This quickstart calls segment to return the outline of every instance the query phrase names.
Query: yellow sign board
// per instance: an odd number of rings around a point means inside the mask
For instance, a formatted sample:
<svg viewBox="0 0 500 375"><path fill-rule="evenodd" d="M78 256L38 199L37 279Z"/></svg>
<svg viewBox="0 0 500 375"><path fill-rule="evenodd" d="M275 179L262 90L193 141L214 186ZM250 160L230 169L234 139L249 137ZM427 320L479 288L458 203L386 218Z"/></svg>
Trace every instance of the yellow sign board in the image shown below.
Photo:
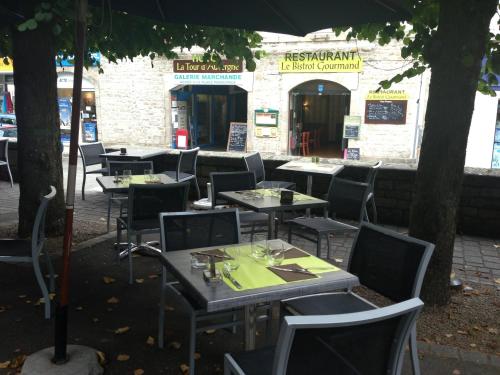
<svg viewBox="0 0 500 375"><path fill-rule="evenodd" d="M366 96L366 100L407 100L409 99L409 95L403 90L381 90L377 92L375 91L369 91L368 95Z"/></svg>
<svg viewBox="0 0 500 375"><path fill-rule="evenodd" d="M5 64L2 57L1 59L0 57L0 72L13 72L13 63L12 59L8 58L8 64Z"/></svg>
<svg viewBox="0 0 500 375"><path fill-rule="evenodd" d="M357 52L353 51L332 51L327 51L304 52L292 53L286 53L284 57L279 60L279 72L284 73L316 73L349 72L361 72L363 68L363 62Z"/></svg>

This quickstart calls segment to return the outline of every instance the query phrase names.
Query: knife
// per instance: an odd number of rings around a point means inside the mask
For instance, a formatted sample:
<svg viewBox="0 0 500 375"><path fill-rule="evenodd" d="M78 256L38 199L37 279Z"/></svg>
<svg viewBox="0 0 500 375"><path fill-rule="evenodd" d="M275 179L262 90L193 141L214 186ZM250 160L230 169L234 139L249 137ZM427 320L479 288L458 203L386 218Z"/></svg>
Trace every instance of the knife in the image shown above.
<svg viewBox="0 0 500 375"><path fill-rule="evenodd" d="M281 271L291 272L307 274L308 275L316 276L315 274L305 269L294 269L284 268L273 266L269 266L269 268Z"/></svg>

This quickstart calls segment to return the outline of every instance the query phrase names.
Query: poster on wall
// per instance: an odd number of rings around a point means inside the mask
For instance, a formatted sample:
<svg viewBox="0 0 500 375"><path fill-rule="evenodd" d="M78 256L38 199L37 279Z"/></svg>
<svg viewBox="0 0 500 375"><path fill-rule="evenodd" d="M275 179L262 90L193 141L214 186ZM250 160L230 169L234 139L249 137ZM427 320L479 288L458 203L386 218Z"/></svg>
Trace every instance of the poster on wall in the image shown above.
<svg viewBox="0 0 500 375"><path fill-rule="evenodd" d="M344 116L344 121L343 138L348 139L357 139L359 138L359 134L361 122L361 116L346 116L348 115Z"/></svg>
<svg viewBox="0 0 500 375"><path fill-rule="evenodd" d="M493 147L492 160L491 164L491 168L498 169L500 168L500 143L494 143Z"/></svg>

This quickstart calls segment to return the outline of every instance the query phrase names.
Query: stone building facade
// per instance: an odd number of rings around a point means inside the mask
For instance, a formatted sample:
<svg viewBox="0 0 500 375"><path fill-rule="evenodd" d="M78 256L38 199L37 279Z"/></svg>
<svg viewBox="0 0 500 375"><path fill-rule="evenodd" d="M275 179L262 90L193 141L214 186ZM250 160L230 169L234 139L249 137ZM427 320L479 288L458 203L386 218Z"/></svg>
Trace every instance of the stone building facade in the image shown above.
<svg viewBox="0 0 500 375"><path fill-rule="evenodd" d="M216 78L204 82L194 79L190 75L174 72L174 61L157 57L152 63L148 57L140 57L114 64L103 58L101 62L105 74L98 74L96 67L85 71L84 76L94 87L99 139L110 145L129 144L150 146L175 147L175 131L185 126L193 137L200 136L200 111L208 110L226 114L231 111L232 101L236 94L245 96L246 114L239 114L247 125L247 151L257 151L278 155L301 154L301 133L310 130L311 135L321 139L324 149L336 149L337 153L315 151L321 156L344 158L343 148L358 149L361 160L381 159L397 161L415 160L418 156L427 100L430 72L392 86L389 92L375 93L379 82L402 72L412 64L412 60L403 60L400 55L401 43L394 42L384 47L365 41L349 41L328 31L321 31L302 37L265 33L261 48L266 54L257 64L256 72L242 72L239 81L218 82ZM490 168L498 100L484 97L477 93L476 106L487 111L475 111L471 132L467 160L468 166ZM305 68L292 72L283 72L282 65L285 57L301 53L353 53L361 59L362 67L356 71L334 71L320 72ZM210 141L191 142L211 150L225 150L229 129L230 115L225 120L211 125ZM375 124L367 122L368 102L373 103L375 110L384 110L396 103L395 112L403 110L402 123L394 123L390 113L388 123L384 123L384 113ZM268 112L277 113L277 126L270 132L256 124L257 113ZM343 131L345 114L359 121L357 138L344 139ZM307 114L309 100L319 107L329 104L330 111L322 108L323 120L307 124L307 118L313 119L315 115ZM192 61L203 51L179 51L179 60ZM177 122L180 113L176 105L187 100L188 104L183 125ZM212 99L226 95L220 108L214 110ZM210 97L210 102L194 104L195 98ZM317 134L313 131L326 125L331 127ZM198 124L193 124L198 112ZM315 153L312 141L311 154ZM65 68L65 72L71 72L71 68ZM404 102L404 107L396 105Z"/></svg>

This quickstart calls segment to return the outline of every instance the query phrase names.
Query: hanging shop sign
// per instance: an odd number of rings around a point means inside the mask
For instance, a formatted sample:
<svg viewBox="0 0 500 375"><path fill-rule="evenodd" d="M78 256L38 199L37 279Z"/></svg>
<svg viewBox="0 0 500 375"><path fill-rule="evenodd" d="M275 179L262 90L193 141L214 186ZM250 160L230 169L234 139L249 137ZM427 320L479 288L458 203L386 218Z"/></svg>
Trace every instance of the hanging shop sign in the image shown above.
<svg viewBox="0 0 500 375"><path fill-rule="evenodd" d="M236 85L248 91L253 91L253 73L249 72L244 72L240 73L174 73L167 75L166 79L167 89L173 89L180 85Z"/></svg>
<svg viewBox="0 0 500 375"><path fill-rule="evenodd" d="M279 72L284 73L321 73L344 72L361 72L363 68L363 63L361 58L356 51L343 51L327 50L325 51L287 53L279 61Z"/></svg>
<svg viewBox="0 0 500 375"><path fill-rule="evenodd" d="M221 73L219 72L228 73L239 73L243 72L243 67L241 61L237 61L223 60L221 64L214 62L207 62L192 60L174 60L173 64L173 68L174 72L183 73Z"/></svg>
<svg viewBox="0 0 500 375"><path fill-rule="evenodd" d="M378 91L374 90L370 90L367 96L366 95L366 100L407 100L409 99L409 95L404 91L406 90L380 90Z"/></svg>
<svg viewBox="0 0 500 375"><path fill-rule="evenodd" d="M344 116L344 121L343 138L348 139L357 139L359 138L359 134L361 122L361 116Z"/></svg>

